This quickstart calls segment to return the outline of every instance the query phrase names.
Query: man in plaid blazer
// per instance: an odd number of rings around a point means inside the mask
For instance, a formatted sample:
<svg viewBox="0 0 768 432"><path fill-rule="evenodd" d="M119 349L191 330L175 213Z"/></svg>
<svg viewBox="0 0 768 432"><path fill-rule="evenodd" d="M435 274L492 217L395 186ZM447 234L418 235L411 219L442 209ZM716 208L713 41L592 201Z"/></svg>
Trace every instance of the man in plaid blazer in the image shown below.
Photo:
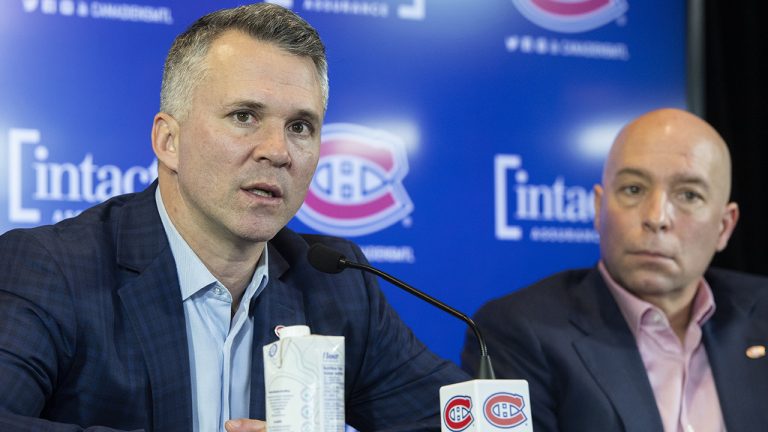
<svg viewBox="0 0 768 432"><path fill-rule="evenodd" d="M7 232L0 240L0 430L73 430L264 431L265 405L261 347L276 340L275 327L307 323L315 334L344 335L346 422L362 430L438 430L438 387L467 379L457 367L433 355L396 316L371 277L353 271L329 276L312 269L305 257L310 244L320 241L356 260L365 261L358 247L344 240L321 236L301 236L284 227L303 201L319 157L320 132L328 91L324 48L314 29L290 11L267 3L219 11L203 17L176 39L165 64L160 113L155 116L151 138L159 163L158 181L144 192L117 197L53 226ZM224 361L211 354L210 346L223 349ZM223 334L217 340L216 324L224 321Z"/></svg>

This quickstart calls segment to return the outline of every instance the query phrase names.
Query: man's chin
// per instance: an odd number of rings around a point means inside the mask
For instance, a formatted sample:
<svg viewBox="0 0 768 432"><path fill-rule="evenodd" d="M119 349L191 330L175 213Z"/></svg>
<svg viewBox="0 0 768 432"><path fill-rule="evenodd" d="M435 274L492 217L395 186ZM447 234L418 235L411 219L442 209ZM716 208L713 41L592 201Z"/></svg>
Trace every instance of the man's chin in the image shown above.
<svg viewBox="0 0 768 432"><path fill-rule="evenodd" d="M261 243L266 242L272 240L277 233L277 231L270 230L266 232L258 231L260 232L253 232L247 233L241 237L246 241L254 243Z"/></svg>
<svg viewBox="0 0 768 432"><path fill-rule="evenodd" d="M244 243L263 243L272 239L282 227L262 226L249 226L247 227L240 227L233 232L239 240Z"/></svg>
<svg viewBox="0 0 768 432"><path fill-rule="evenodd" d="M625 280L624 288L639 297L652 296L658 296L667 294L675 289L676 284L671 276L657 273L652 274L640 274L632 275Z"/></svg>

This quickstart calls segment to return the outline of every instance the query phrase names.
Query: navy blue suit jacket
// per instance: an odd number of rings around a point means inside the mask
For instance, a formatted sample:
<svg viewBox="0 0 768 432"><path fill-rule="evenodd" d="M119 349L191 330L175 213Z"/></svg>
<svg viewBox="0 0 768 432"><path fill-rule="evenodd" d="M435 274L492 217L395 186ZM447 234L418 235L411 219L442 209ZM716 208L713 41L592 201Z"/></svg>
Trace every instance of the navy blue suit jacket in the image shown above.
<svg viewBox="0 0 768 432"><path fill-rule="evenodd" d="M79 430L83 427L186 432L192 430L190 376L185 321L175 263L154 201L155 185L142 193L117 197L56 225L8 232L0 238L0 430ZM348 271L332 276L313 270L305 258L310 243L323 242L356 260L365 260L358 248L345 240L320 236L300 236L285 228L268 243L270 283L251 305L255 326L251 375L242 378L252 380L250 418L265 419L262 346L277 340L273 329L278 325L308 324L315 334L346 336L346 421L361 430L415 430L439 428L439 386L468 378L454 365L438 358L418 341L387 304L374 279L359 272Z"/></svg>
<svg viewBox="0 0 768 432"><path fill-rule="evenodd" d="M663 430L652 389L632 333L597 268L559 273L524 289L488 303L476 313L475 320L485 334L497 377L529 380L532 414L535 432L564 431L614 431L643 432ZM713 373L726 426L729 431L747 431L764 430L768 424L768 358L749 359L744 352L752 345L768 346L768 279L729 271L711 269L705 275L715 297L716 311L703 328L703 340ZM465 370L476 370L477 346L474 336L468 335L462 359Z"/></svg>

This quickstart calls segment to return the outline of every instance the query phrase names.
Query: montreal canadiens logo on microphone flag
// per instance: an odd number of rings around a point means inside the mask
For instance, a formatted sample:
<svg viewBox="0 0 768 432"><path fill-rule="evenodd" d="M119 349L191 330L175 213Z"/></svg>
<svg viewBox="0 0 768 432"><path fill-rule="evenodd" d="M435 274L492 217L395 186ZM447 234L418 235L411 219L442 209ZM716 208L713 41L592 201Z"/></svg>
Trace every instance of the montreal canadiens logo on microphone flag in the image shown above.
<svg viewBox="0 0 768 432"><path fill-rule="evenodd" d="M474 420L471 410L471 398L468 396L458 395L449 399L445 406L443 420L448 429L455 432L462 431L472 424Z"/></svg>
<svg viewBox="0 0 768 432"><path fill-rule="evenodd" d="M626 0L512 0L512 2L522 15L535 24L549 30L565 33L579 33L595 29L619 18L627 11L628 7Z"/></svg>
<svg viewBox="0 0 768 432"><path fill-rule="evenodd" d="M408 164L404 142L400 138L385 131L373 129L361 125L342 123L332 123L323 127L318 166L303 205L297 213L297 219L311 228L323 233L341 236L359 236L369 234L388 227L408 216L413 211L413 204L401 182L408 172Z"/></svg>
<svg viewBox="0 0 768 432"><path fill-rule="evenodd" d="M485 401L483 405L483 412L487 421L493 425L502 428L512 428L523 424L527 419L523 411L525 404L524 397L520 395L510 393L500 392L489 396Z"/></svg>

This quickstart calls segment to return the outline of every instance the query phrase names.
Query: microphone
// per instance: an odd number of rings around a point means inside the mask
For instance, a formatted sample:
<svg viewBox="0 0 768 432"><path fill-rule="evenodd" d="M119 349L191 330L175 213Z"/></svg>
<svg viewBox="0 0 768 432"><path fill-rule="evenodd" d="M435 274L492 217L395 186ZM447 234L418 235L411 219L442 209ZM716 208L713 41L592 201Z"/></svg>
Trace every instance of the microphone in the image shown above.
<svg viewBox="0 0 768 432"><path fill-rule="evenodd" d="M329 247L319 243L315 243L310 248L307 256L310 263L314 268L322 272L333 274L338 273L347 268L353 268L374 274L396 286L465 322L473 331L479 343L481 355L477 379L495 379L495 375L493 370L485 341L473 320L463 313L386 273L372 266L349 260L341 253Z"/></svg>

